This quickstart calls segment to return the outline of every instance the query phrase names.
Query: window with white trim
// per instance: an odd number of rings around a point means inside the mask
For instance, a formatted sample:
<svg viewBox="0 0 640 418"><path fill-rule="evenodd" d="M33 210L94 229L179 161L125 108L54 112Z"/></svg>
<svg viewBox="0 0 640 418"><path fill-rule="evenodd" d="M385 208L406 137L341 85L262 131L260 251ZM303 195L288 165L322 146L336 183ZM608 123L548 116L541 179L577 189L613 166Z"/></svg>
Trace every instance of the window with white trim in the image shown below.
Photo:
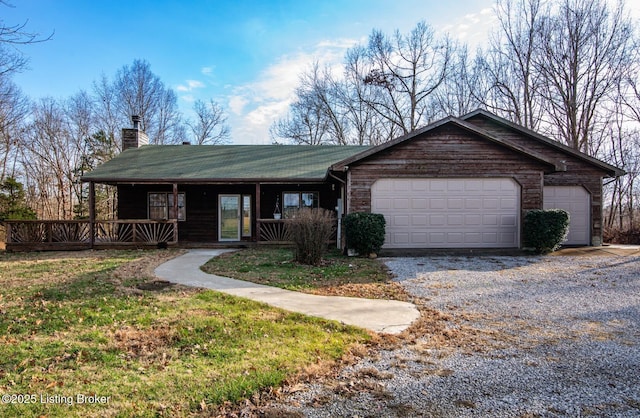
<svg viewBox="0 0 640 418"><path fill-rule="evenodd" d="M285 218L290 217L292 213L296 210L304 208L315 208L319 207L319 192L283 192L283 214Z"/></svg>
<svg viewBox="0 0 640 418"><path fill-rule="evenodd" d="M174 196L172 192L150 192L148 195L148 218L152 220L159 220L176 219L176 215L174 211ZM185 192L177 193L178 205L178 210L177 218L180 222L186 220L186 201Z"/></svg>

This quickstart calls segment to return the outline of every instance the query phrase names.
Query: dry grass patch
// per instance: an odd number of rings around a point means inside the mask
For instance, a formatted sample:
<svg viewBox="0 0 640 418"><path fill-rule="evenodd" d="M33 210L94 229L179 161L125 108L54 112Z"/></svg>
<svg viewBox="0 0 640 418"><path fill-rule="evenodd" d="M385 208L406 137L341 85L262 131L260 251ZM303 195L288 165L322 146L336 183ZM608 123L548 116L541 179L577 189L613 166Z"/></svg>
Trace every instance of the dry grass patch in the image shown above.
<svg viewBox="0 0 640 418"><path fill-rule="evenodd" d="M2 405L2 413L8 416L40 417L179 416L210 416L236 409L247 399L261 399L261 393L272 393L289 379L295 379L307 366L325 370L335 366L354 344L367 344L370 335L359 329L266 307L260 304L214 292L169 285L156 279L151 272L159 264L181 252L158 250L154 251L92 251L69 253L0 254L0 330L0 392L10 394L38 393L47 396L70 396L94 394L109 397L108 404L91 404L19 403Z"/></svg>

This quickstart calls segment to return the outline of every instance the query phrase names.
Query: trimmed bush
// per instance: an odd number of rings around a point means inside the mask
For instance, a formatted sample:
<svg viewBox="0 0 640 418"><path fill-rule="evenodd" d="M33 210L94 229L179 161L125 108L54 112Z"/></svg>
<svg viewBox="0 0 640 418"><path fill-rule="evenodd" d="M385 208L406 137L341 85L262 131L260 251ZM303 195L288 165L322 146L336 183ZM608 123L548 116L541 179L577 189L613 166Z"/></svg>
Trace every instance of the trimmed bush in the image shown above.
<svg viewBox="0 0 640 418"><path fill-rule="evenodd" d="M569 222L569 215L567 211L560 209L552 209L548 210L532 210L526 213L523 226L524 242L525 247L532 248L538 253L544 254L556 250L566 238L568 232Z"/></svg>
<svg viewBox="0 0 640 418"><path fill-rule="evenodd" d="M330 240L335 228L335 220L332 212L328 210L320 208L305 208L297 210L291 218L287 220L287 235L294 245L295 260L300 263L311 265L319 265L322 259L327 250L327 241Z"/></svg>
<svg viewBox="0 0 640 418"><path fill-rule="evenodd" d="M345 216L344 223L347 248L356 250L360 255L367 256L372 253L378 253L384 243L386 223L383 214L367 213L352 213Z"/></svg>

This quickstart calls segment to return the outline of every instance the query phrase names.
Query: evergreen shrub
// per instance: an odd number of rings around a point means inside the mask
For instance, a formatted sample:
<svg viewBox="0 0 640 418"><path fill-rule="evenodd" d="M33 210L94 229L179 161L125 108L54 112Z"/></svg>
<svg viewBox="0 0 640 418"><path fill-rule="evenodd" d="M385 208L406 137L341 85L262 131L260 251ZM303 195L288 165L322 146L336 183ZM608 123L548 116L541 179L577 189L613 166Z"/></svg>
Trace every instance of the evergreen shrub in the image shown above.
<svg viewBox="0 0 640 418"><path fill-rule="evenodd" d="M344 221L347 248L356 250L361 256L367 256L372 253L377 254L384 243L385 235L385 220L382 214L369 213L359 212L346 215Z"/></svg>
<svg viewBox="0 0 640 418"><path fill-rule="evenodd" d="M533 249L538 253L543 254L555 251L566 238L569 226L569 215L567 211L560 209L551 209L549 210L532 210L526 213L523 226L524 242L524 247Z"/></svg>

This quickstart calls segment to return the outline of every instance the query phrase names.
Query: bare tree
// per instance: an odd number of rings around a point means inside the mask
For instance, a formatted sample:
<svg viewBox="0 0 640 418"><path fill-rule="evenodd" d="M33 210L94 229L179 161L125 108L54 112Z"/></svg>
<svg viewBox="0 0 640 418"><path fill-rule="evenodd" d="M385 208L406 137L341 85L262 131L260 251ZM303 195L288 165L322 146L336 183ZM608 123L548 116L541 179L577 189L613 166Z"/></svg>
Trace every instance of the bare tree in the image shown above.
<svg viewBox="0 0 640 418"><path fill-rule="evenodd" d="M4 75L14 73L25 69L28 63L28 59L17 47L35 43L44 42L52 38L53 33L46 37L42 37L37 33L31 32L26 29L27 22L16 24L7 24L0 16L0 75ZM13 7L13 5L5 0L0 0L0 6Z"/></svg>
<svg viewBox="0 0 640 418"><path fill-rule="evenodd" d="M32 112L33 121L28 128L28 134L23 152L23 162L26 182L30 193L30 206L36 209L39 218L50 219L71 219L73 212L73 184L75 161L77 154L69 132L64 108L55 100L50 98L44 98L34 105Z"/></svg>
<svg viewBox="0 0 640 418"><path fill-rule="evenodd" d="M13 177L17 176L15 169L16 158L18 149L20 145L24 122L29 112L29 103L27 99L16 85L5 75L0 75L0 176L0 180L4 179L9 176Z"/></svg>
<svg viewBox="0 0 640 418"><path fill-rule="evenodd" d="M543 0L497 0L495 9L499 24L499 30L492 35L487 50L479 53L476 59L476 80L474 84L480 87L477 97L481 104L497 114L533 130L538 130L542 115L540 83L541 74L536 70L536 62L542 61L536 54L540 53L539 45L542 40L542 18L548 14L549 10Z"/></svg>
<svg viewBox="0 0 640 418"><path fill-rule="evenodd" d="M544 110L551 133L573 148L591 154L599 145L597 141L611 116L605 105L609 98L609 93L617 87L627 74L637 56L632 46L633 28L629 18L625 14L622 3L611 9L605 1L597 0L589 1L563 0L556 13L544 19L539 29L540 37L535 67L540 76L540 91L544 99Z"/></svg>
<svg viewBox="0 0 640 418"><path fill-rule="evenodd" d="M466 45L455 45L452 49L452 54L449 69L441 86L435 90L427 102L428 102L431 109L430 113L439 117L444 117L450 115L459 116L470 112L479 107L481 103L476 99L479 95L476 91L478 87L471 63L467 47Z"/></svg>
<svg viewBox="0 0 640 418"><path fill-rule="evenodd" d="M398 126L404 134L411 132L421 125L433 119L434 115L430 114L427 100L444 81L450 65L451 53L451 44L448 38L438 39L433 29L424 22L420 22L407 35L403 35L398 31L390 38L377 29L370 35L367 52L371 68L368 74L363 74L363 81L380 89L383 95L373 97L373 101L368 104L391 124Z"/></svg>
<svg viewBox="0 0 640 418"><path fill-rule="evenodd" d="M299 88L299 95L306 96L306 100L322 114L324 119L323 124L326 127L325 142L338 145L345 145L349 143L349 133L350 127L348 121L345 116L348 112L342 95L345 85L336 79L329 68L320 69L318 63L315 63L309 72L303 74L301 78L301 84Z"/></svg>
<svg viewBox="0 0 640 418"><path fill-rule="evenodd" d="M95 130L93 100L86 91L81 91L64 102L64 107L67 130L69 137L68 142L71 152L75 157L69 160L69 164L74 164L74 166L68 168L72 171L73 175L70 179L70 189L72 193L73 209L74 215L82 217L88 215L88 211L86 205L88 198L88 190L79 179L91 168L90 160L92 151L92 145L91 138L94 128Z"/></svg>
<svg viewBox="0 0 640 418"><path fill-rule="evenodd" d="M28 100L22 93L15 83L10 79L14 73L24 70L28 63L28 59L18 47L49 40L52 36L42 37L36 33L30 32L26 29L27 23L13 24L6 23L0 16L0 165L0 181L4 180L6 176L16 176L16 161L20 145L24 119L28 113ZM0 6L13 7L7 0L0 0Z"/></svg>
<svg viewBox="0 0 640 418"><path fill-rule="evenodd" d="M276 122L271 127L272 137L285 138L295 143L308 144L379 144L411 131L433 119L438 111L430 99L443 83L450 65L452 46L448 38L437 39L432 28L422 21L407 36L396 32L390 39L380 31L373 31L366 46L357 46L347 51L344 77L335 77L328 68L321 70L317 64L301 75L296 94L297 100L291 105L288 117Z"/></svg>
<svg viewBox="0 0 640 418"><path fill-rule="evenodd" d="M284 138L296 144L305 145L321 145L327 143L326 135L328 131L326 119L322 109L309 100L309 97L298 97L297 101L291 105L288 117L275 121L270 128L270 133L273 138Z"/></svg>
<svg viewBox="0 0 640 418"><path fill-rule="evenodd" d="M296 101L291 105L288 116L273 123L270 129L272 138L284 138L296 144L313 145L344 143L346 129L338 113L339 104L333 94L332 87L335 83L329 70L322 72L317 63L314 63L310 70L301 74L299 84L295 91Z"/></svg>
<svg viewBox="0 0 640 418"><path fill-rule="evenodd" d="M177 109L177 97L171 89L166 88L158 76L151 71L150 64L144 60L134 60L131 66L124 65L116 74L113 84L109 90L103 82L100 89L107 104L113 107L120 122L120 127L127 126L132 115L137 115L141 117L141 127L148 135L152 143L157 144L178 143L179 137L173 131L182 132L179 128L180 124L180 115Z"/></svg>
<svg viewBox="0 0 640 418"><path fill-rule="evenodd" d="M177 97L175 93L172 89L165 89L163 93L160 97L158 109L155 118L156 123L155 136L152 142L159 145L180 143L185 137L185 133L181 114L178 109L177 104Z"/></svg>
<svg viewBox="0 0 640 418"><path fill-rule="evenodd" d="M226 118L223 108L212 99L208 102L197 100L194 104L193 109L195 113L195 120L188 121L187 124L197 145L210 144L214 145L226 143L230 137L230 129L226 122Z"/></svg>
<svg viewBox="0 0 640 418"><path fill-rule="evenodd" d="M98 81L93 82L93 91L95 115L96 131L101 132L105 140L105 145L109 146L110 150L109 154L118 154L121 150L121 146L119 139L120 131L123 127L129 126L129 121L124 122L118 111L117 93L113 83L110 82L106 75L103 74Z"/></svg>

